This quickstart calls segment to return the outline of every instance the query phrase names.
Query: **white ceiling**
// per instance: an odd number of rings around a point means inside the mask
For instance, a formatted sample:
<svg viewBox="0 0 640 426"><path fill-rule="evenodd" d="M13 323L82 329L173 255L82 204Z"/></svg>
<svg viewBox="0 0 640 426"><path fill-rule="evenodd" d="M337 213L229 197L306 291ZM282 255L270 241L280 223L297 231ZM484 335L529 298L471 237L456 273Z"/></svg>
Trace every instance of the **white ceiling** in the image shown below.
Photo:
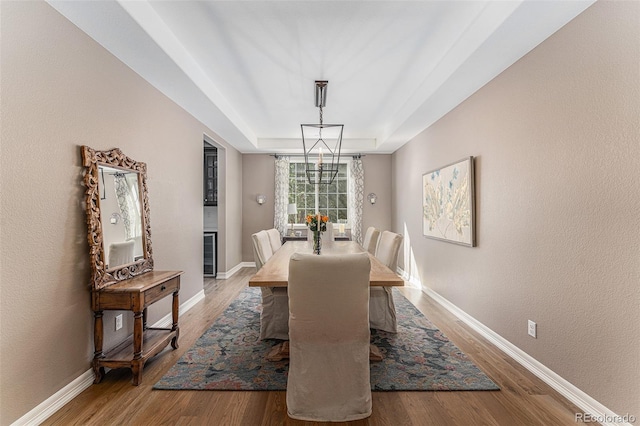
<svg viewBox="0 0 640 426"><path fill-rule="evenodd" d="M324 123L345 124L343 148L346 152L391 153L449 111L588 7L594 1L313 1L70 1L48 0L51 5L144 78L242 152L301 152L300 123L318 123L318 110L314 104L314 80L329 80L327 104L324 110Z"/></svg>

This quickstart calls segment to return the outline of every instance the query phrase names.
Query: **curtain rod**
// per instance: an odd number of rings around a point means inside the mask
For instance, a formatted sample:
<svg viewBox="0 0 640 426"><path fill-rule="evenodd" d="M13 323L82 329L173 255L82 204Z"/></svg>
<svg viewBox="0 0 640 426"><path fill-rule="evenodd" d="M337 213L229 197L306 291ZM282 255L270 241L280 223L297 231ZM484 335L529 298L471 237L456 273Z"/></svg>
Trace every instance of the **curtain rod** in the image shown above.
<svg viewBox="0 0 640 426"><path fill-rule="evenodd" d="M272 156L276 158L288 156L286 157L303 157L306 155L302 154L284 154L272 153L267 155ZM354 159L358 159L366 156L365 154L357 153L355 154L348 154L350 155L345 154L344 157L351 157ZM316 157L319 155L309 155L312 157Z"/></svg>

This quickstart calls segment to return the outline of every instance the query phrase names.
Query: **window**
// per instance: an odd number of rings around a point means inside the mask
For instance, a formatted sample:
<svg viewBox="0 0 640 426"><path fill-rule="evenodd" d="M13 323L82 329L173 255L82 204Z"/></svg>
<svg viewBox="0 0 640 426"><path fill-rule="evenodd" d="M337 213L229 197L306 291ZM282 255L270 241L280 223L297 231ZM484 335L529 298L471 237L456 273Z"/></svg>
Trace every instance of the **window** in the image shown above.
<svg viewBox="0 0 640 426"><path fill-rule="evenodd" d="M333 223L346 222L347 218L347 207L348 179L347 164L339 164L338 173L333 182L329 185L313 185L309 183L306 175L304 162L291 162L289 172L289 203L296 203L297 209L296 223L304 223L307 215L312 215L316 214L316 206L317 204L319 213L329 217L329 221Z"/></svg>

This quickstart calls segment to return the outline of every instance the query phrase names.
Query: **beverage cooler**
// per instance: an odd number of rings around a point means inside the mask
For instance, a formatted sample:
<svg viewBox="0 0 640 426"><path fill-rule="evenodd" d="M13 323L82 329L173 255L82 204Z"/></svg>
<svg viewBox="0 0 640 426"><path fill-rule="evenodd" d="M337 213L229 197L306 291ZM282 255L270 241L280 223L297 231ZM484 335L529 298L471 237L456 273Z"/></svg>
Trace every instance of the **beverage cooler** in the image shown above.
<svg viewBox="0 0 640 426"><path fill-rule="evenodd" d="M204 277L213 277L215 278L217 270L216 263L217 241L217 232L204 232Z"/></svg>

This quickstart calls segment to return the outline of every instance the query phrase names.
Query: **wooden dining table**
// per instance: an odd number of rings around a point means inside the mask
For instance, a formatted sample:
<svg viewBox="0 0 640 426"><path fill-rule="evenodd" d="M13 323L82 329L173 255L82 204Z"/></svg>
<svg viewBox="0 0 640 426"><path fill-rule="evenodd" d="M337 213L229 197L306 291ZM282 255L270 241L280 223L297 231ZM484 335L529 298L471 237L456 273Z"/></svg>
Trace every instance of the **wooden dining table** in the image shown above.
<svg viewBox="0 0 640 426"><path fill-rule="evenodd" d="M249 281L249 287L288 287L289 261L292 253L313 253L311 242L303 241L289 241L284 243ZM404 280L388 267L380 262L376 257L367 252L371 262L370 286L404 286ZM320 256L325 255L336 255L366 252L364 248L354 241L334 241L323 245ZM270 361L279 361L289 357L289 342L285 341L275 345L265 358ZM370 361L381 361L383 356L380 350L374 345L370 343Z"/></svg>
<svg viewBox="0 0 640 426"><path fill-rule="evenodd" d="M257 273L250 278L249 283L250 287L288 287L289 261L292 254L296 252L303 253L312 253L312 247L310 243L306 241L288 241L279 248ZM371 261L370 286L404 286L404 280L388 267L380 262L376 257L368 253ZM355 241L336 241L323 244L320 255L337 255L366 252L366 250Z"/></svg>

